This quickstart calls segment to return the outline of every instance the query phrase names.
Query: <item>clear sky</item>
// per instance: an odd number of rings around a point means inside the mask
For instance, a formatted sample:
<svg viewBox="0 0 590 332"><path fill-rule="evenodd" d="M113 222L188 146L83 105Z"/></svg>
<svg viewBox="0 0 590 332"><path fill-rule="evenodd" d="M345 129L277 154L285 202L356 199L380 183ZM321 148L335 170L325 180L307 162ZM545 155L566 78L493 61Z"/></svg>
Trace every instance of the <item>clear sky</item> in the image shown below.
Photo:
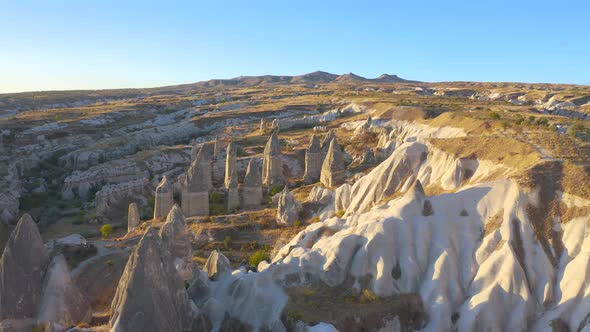
<svg viewBox="0 0 590 332"><path fill-rule="evenodd" d="M279 74L294 75L320 70L341 74L351 72L367 77L375 77L383 73L397 74L405 78L426 81L451 81L458 80L548 82L590 84L590 0L536 1L529 0L491 1L483 0L461 1L334 1L312 0L227 1L219 0L195 1L71 0L0 0L0 92L43 90L106 88L158 86L245 75Z"/></svg>

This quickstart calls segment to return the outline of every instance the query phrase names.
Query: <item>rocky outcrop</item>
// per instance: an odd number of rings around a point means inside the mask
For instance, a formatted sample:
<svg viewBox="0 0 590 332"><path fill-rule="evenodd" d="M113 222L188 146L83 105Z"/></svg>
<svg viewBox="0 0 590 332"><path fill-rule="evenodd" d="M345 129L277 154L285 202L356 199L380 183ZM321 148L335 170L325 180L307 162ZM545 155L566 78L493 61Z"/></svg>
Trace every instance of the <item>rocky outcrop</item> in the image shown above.
<svg viewBox="0 0 590 332"><path fill-rule="evenodd" d="M243 207L255 207L259 206L262 202L263 194L262 196L261 177L260 171L258 165L254 159L250 159L246 171L246 173L243 184L241 189L242 193L242 197L241 201Z"/></svg>
<svg viewBox="0 0 590 332"><path fill-rule="evenodd" d="M316 135L312 135L309 145L305 152L305 171L303 179L304 183L314 183L319 181L323 160L324 155L322 152L320 144L319 139Z"/></svg>
<svg viewBox="0 0 590 332"><path fill-rule="evenodd" d="M278 184L284 183L284 179L280 147L280 143L277 134L273 133L270 137L265 147L263 154L262 177L262 184L265 186L272 186Z"/></svg>
<svg viewBox="0 0 590 332"><path fill-rule="evenodd" d="M140 219L139 210L137 204L133 202L129 204L127 217L128 223L128 232L132 232L140 223Z"/></svg>
<svg viewBox="0 0 590 332"><path fill-rule="evenodd" d="M210 279L214 281L218 281L230 275L231 275L231 269L229 259L222 254L214 250L213 250L207 260L203 269Z"/></svg>
<svg viewBox="0 0 590 332"><path fill-rule="evenodd" d="M185 189L182 193L182 210L186 216L204 216L209 215L209 193L207 181L211 179L210 174L210 166L207 168L207 163L203 163L199 160L205 156L199 154L196 160L190 166L187 173L187 185Z"/></svg>
<svg viewBox="0 0 590 332"><path fill-rule="evenodd" d="M328 152L331 141L336 137L332 129L330 129L322 142L321 147L322 151L325 153L327 153Z"/></svg>
<svg viewBox="0 0 590 332"><path fill-rule="evenodd" d="M175 269L172 257L167 249L163 248L162 241L155 230L150 228L142 238L128 260L111 305L112 314L109 323L111 331L122 332L130 331L134 332L167 331L190 331L192 322L190 303L182 280Z"/></svg>
<svg viewBox="0 0 590 332"><path fill-rule="evenodd" d="M0 164L5 165L0 168L0 222L7 224L12 224L16 222L18 216L21 192L21 184L17 169L14 164L10 163L8 159L4 160L0 159Z"/></svg>
<svg viewBox="0 0 590 332"><path fill-rule="evenodd" d="M190 279L192 272L192 250L189 232L185 217L182 212L181 208L177 205L174 205L170 211L164 224L160 230L160 235L163 247L168 250L174 259L176 269L184 280Z"/></svg>
<svg viewBox="0 0 590 332"><path fill-rule="evenodd" d="M343 183L346 179L344 159L343 158L342 152L336 138L333 138L330 143L330 147L324 160L322 166L320 179L323 184L328 187L335 187Z"/></svg>
<svg viewBox="0 0 590 332"><path fill-rule="evenodd" d="M292 225L295 221L299 220L299 215L301 211L301 205L295 198L288 189L286 185L283 190L280 194L278 199L277 218L277 223L284 225Z"/></svg>
<svg viewBox="0 0 590 332"><path fill-rule="evenodd" d="M130 201L138 199L144 199L143 196L149 184L149 180L145 178L119 184L107 185L96 193L95 201L96 211L99 216L109 216L113 214L119 213L127 207Z"/></svg>
<svg viewBox="0 0 590 332"><path fill-rule="evenodd" d="M212 187L212 162L215 156L215 150L216 142L207 142L202 144L196 159L200 166L201 171L201 187L205 190L209 191Z"/></svg>
<svg viewBox="0 0 590 332"><path fill-rule="evenodd" d="M227 198L226 196L227 204L227 210L231 212L238 208L240 203L240 199L238 187L237 174L237 169L233 168L231 172L230 178L226 188L227 192Z"/></svg>
<svg viewBox="0 0 590 332"><path fill-rule="evenodd" d="M38 308L41 303L42 295L43 279L49 260L46 250L36 224L29 215L25 214L20 219L16 227L13 231L7 243L0 261L0 320L30 318L36 317Z"/></svg>
<svg viewBox="0 0 590 332"><path fill-rule="evenodd" d="M92 315L90 304L71 279L67 263L63 255L53 257L44 279L43 299L39 306L38 319L38 323L46 323L51 322L59 324L63 326L73 326L82 322L89 323Z"/></svg>
<svg viewBox="0 0 590 332"><path fill-rule="evenodd" d="M227 146L226 150L225 173L225 179L224 184L226 189L230 187L230 184L233 180L233 176L237 177L236 157L237 149L235 143L231 142Z"/></svg>
<svg viewBox="0 0 590 332"><path fill-rule="evenodd" d="M335 212L346 211L350 203L351 197L351 185L346 183L345 183L339 187L335 190Z"/></svg>
<svg viewBox="0 0 590 332"><path fill-rule="evenodd" d="M162 179L155 191L154 215L154 219L163 218L167 216L170 210L174 204L173 192L173 188L166 175Z"/></svg>

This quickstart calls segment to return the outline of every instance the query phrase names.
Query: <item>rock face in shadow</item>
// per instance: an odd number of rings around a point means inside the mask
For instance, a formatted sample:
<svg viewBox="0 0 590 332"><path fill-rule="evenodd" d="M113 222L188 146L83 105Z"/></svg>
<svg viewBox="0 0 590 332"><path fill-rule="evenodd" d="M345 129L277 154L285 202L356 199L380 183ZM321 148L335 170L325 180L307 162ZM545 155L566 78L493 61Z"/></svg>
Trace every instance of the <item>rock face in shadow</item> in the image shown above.
<svg viewBox="0 0 590 332"><path fill-rule="evenodd" d="M273 133L270 137L265 147L263 154L262 179L262 184L265 186L274 186L272 185L283 183L284 179L279 140L277 134Z"/></svg>
<svg viewBox="0 0 590 332"><path fill-rule="evenodd" d="M44 282L43 298L39 307L38 320L41 323L53 322L65 326L72 326L82 322L90 322L92 314L91 308L89 303L72 281L66 261L63 255L58 255L53 258L46 274Z"/></svg>
<svg viewBox="0 0 590 332"><path fill-rule="evenodd" d="M313 183L319 181L323 159L323 155L320 144L319 138L314 134L311 139L308 147L305 152L305 171L303 179L304 183Z"/></svg>
<svg viewBox="0 0 590 332"><path fill-rule="evenodd" d="M160 231L160 235L163 247L167 249L173 257L175 262L175 267L185 281L190 278L192 274L191 257L192 259L192 251L188 228L185 217L178 205L174 205L167 217L166 223L162 227Z"/></svg>
<svg viewBox="0 0 590 332"><path fill-rule="evenodd" d="M16 319L36 317L38 307L41 302L43 278L49 259L37 226L29 214L25 214L21 218L10 237L0 260L0 320L11 318Z"/></svg>
<svg viewBox="0 0 590 332"><path fill-rule="evenodd" d="M301 211L301 205L294 197L290 192L286 185L283 190L279 195L277 212L277 223L285 225L292 225L295 221L299 219L299 214Z"/></svg>
<svg viewBox="0 0 590 332"><path fill-rule="evenodd" d="M263 194L262 196L261 177L260 171L258 165L254 159L250 159L247 168L242 189L242 197L241 202L243 207L254 207L259 206L262 202Z"/></svg>
<svg viewBox="0 0 590 332"><path fill-rule="evenodd" d="M174 204L173 193L173 189L171 184L167 177L164 175L162 179L155 191L154 217L154 219L166 217L168 213Z"/></svg>
<svg viewBox="0 0 590 332"><path fill-rule="evenodd" d="M130 232L134 230L140 223L140 219L139 212L137 204L133 202L129 204L128 211L128 232Z"/></svg>
<svg viewBox="0 0 590 332"><path fill-rule="evenodd" d="M183 211L186 216L205 216L209 214L209 192L211 177L211 166L206 162L201 162L204 157L203 154L199 153L196 160L193 161L187 172L187 186L186 190L182 192L182 207Z"/></svg>
<svg viewBox="0 0 590 332"><path fill-rule="evenodd" d="M192 318L190 304L184 285L173 264L173 259L168 251L163 248L161 240L156 231L150 228L141 239L128 261L120 281L114 298L111 305L112 314L109 324L111 331L123 332L128 331L148 332L153 331L190 331Z"/></svg>
<svg viewBox="0 0 590 332"><path fill-rule="evenodd" d="M321 172L321 183L328 187L333 187L337 186L341 184L346 180L344 159L339 145L335 137L330 142L329 148L326 156L323 162Z"/></svg>

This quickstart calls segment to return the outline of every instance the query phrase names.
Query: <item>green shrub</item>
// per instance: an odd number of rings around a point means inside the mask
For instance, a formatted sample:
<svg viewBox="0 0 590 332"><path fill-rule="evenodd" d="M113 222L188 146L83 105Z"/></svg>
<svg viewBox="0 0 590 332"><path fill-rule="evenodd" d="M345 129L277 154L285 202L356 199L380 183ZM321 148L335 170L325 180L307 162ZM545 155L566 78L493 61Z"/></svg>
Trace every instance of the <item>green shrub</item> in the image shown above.
<svg viewBox="0 0 590 332"><path fill-rule="evenodd" d="M284 185L279 184L272 187L270 191L270 196L274 196L276 194L280 192L284 189Z"/></svg>
<svg viewBox="0 0 590 332"><path fill-rule="evenodd" d="M499 120L501 118L500 115L496 112L491 112L489 116L490 116L491 119L495 120Z"/></svg>
<svg viewBox="0 0 590 332"><path fill-rule="evenodd" d="M366 303L375 303L379 301L379 297L370 290L368 289L364 289L361 294L361 302Z"/></svg>
<svg viewBox="0 0 590 332"><path fill-rule="evenodd" d="M102 236L106 238L112 235L113 233L113 228L111 224L104 224L100 229L100 233L101 231Z"/></svg>
<svg viewBox="0 0 590 332"><path fill-rule="evenodd" d="M337 218L342 218L344 216L345 212L345 210L340 210L336 212L336 215L339 217Z"/></svg>
<svg viewBox="0 0 590 332"><path fill-rule="evenodd" d="M320 220L319 216L317 216L313 217L310 221L310 223L316 223L320 221Z"/></svg>
<svg viewBox="0 0 590 332"><path fill-rule="evenodd" d="M224 203L212 203L209 208L210 210L210 215L212 216L219 215L223 215L227 214L227 209Z"/></svg>
<svg viewBox="0 0 590 332"><path fill-rule="evenodd" d="M105 264L110 267L112 267L114 264L114 262L110 259L106 261Z"/></svg>
<svg viewBox="0 0 590 332"><path fill-rule="evenodd" d="M569 137L575 138L579 132L583 130L584 128L584 127L580 122L576 122L568 128L567 132L566 132Z"/></svg>
<svg viewBox="0 0 590 332"><path fill-rule="evenodd" d="M301 227L302 223L300 220L296 220L293 224L293 226L298 228Z"/></svg>
<svg viewBox="0 0 590 332"><path fill-rule="evenodd" d="M251 266L256 267L258 266L260 262L265 261L269 261L270 259L269 255L267 250L263 249L257 251L249 257L249 262Z"/></svg>
<svg viewBox="0 0 590 332"><path fill-rule="evenodd" d="M220 193L218 192L211 192L209 196L209 202L215 204L219 204L223 203L223 200Z"/></svg>
<svg viewBox="0 0 590 332"><path fill-rule="evenodd" d="M229 235L227 235L224 240L224 245L226 249L230 249L229 248L233 242L233 238Z"/></svg>

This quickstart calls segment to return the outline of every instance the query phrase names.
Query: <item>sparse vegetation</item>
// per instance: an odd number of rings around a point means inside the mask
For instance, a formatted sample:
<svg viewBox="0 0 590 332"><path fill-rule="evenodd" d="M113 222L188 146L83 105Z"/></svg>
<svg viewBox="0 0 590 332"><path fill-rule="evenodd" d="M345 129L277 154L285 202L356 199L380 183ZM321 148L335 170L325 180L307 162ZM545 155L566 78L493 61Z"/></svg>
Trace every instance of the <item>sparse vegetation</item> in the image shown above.
<svg viewBox="0 0 590 332"><path fill-rule="evenodd" d="M102 226L101 225L100 231L103 237L106 238L110 237L113 234L114 230L112 225L110 224L106 224Z"/></svg>

